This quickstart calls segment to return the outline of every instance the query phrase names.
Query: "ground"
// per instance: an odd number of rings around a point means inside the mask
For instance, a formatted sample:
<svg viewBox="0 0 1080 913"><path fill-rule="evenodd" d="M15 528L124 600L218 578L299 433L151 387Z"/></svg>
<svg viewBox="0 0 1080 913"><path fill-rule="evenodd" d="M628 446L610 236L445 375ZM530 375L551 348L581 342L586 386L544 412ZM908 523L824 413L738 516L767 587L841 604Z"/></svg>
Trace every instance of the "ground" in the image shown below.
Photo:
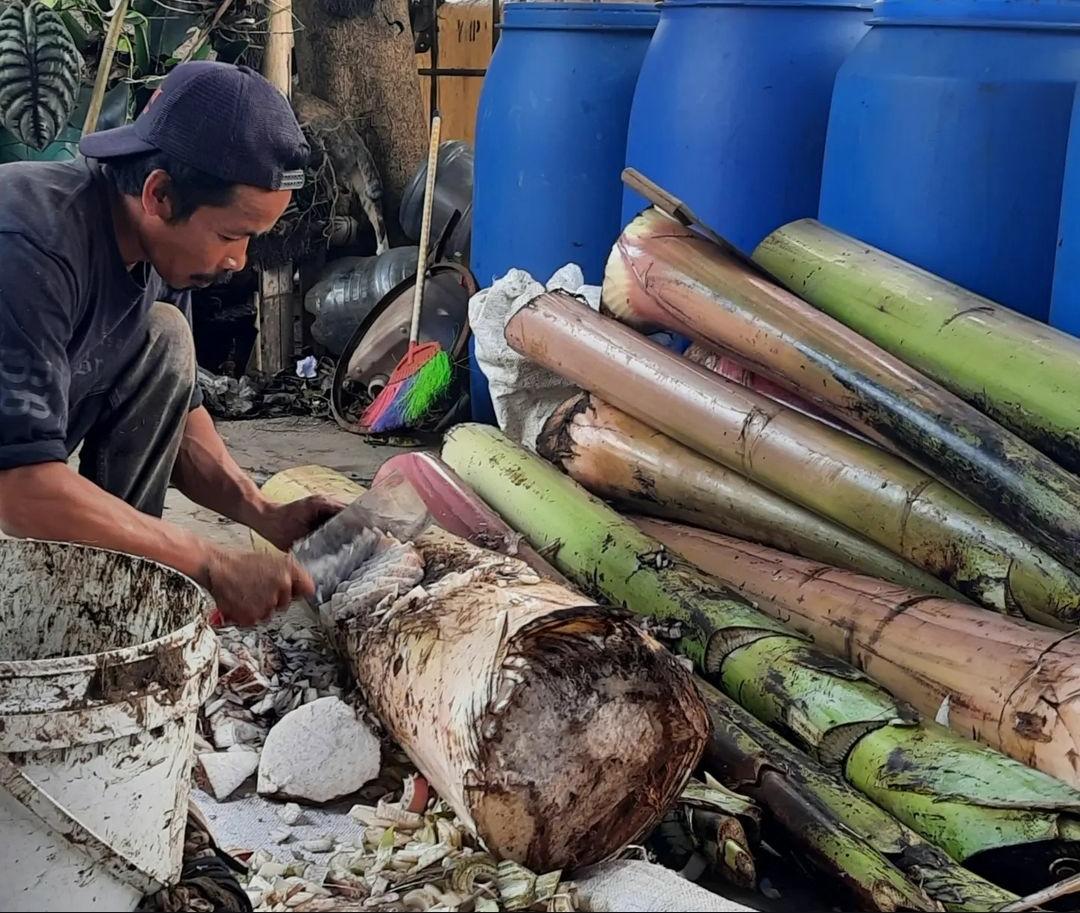
<svg viewBox="0 0 1080 913"><path fill-rule="evenodd" d="M219 421L217 427L235 459L260 485L276 472L295 466L317 464L334 469L362 484L368 484L383 462L399 452L400 448L373 444L363 437L343 431L334 422L304 417L281 418L241 421ZM250 537L246 529L194 504L173 488L166 498L165 518L220 544L246 547L250 545Z"/></svg>

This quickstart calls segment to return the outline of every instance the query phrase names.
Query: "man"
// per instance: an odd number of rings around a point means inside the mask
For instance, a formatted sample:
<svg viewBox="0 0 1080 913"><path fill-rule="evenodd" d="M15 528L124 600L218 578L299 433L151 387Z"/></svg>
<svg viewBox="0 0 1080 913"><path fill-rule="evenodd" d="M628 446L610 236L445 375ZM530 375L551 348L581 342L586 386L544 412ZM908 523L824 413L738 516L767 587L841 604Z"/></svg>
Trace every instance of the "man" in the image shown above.
<svg viewBox="0 0 1080 913"><path fill-rule="evenodd" d="M169 481L189 498L253 529L284 550L340 507L318 496L281 507L268 502L230 456L200 398L190 321L190 289L207 286L244 268L249 239L272 229L302 181L308 148L287 100L254 70L211 62L193 62L176 67L134 124L82 138L83 157L73 162L0 164L0 526L8 535L85 543L151 558L193 577L208 589L226 620L251 624L314 589L311 579L291 557L222 548L160 518ZM81 444L78 473L67 461Z"/></svg>

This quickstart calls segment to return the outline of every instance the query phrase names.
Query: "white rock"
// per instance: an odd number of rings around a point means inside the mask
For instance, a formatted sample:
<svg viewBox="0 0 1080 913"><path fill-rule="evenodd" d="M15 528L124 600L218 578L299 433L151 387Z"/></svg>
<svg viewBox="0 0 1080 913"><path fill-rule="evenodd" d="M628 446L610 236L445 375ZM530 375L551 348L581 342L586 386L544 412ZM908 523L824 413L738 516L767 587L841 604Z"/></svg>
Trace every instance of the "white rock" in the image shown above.
<svg viewBox="0 0 1080 913"><path fill-rule="evenodd" d="M267 880L279 878L284 874L286 867L283 863L269 862L261 866L257 873L259 877Z"/></svg>
<svg viewBox="0 0 1080 913"><path fill-rule="evenodd" d="M259 752L251 750L236 749L222 752L205 752L198 755L198 763L214 797L219 801L223 801L242 785L259 768Z"/></svg>
<svg viewBox="0 0 1080 913"><path fill-rule="evenodd" d="M288 803L278 810L278 817L287 825L292 826L298 824L303 815L302 810L298 804L294 803Z"/></svg>
<svg viewBox="0 0 1080 913"><path fill-rule="evenodd" d="M272 842L276 844L283 844L288 842L292 836L292 831L288 828L277 829L272 830L269 835Z"/></svg>
<svg viewBox="0 0 1080 913"><path fill-rule="evenodd" d="M285 797L322 803L348 796L378 776L380 769L380 742L363 720L359 719L349 705L337 698L327 697L304 705L287 714L271 729L263 748L258 774L259 795Z"/></svg>

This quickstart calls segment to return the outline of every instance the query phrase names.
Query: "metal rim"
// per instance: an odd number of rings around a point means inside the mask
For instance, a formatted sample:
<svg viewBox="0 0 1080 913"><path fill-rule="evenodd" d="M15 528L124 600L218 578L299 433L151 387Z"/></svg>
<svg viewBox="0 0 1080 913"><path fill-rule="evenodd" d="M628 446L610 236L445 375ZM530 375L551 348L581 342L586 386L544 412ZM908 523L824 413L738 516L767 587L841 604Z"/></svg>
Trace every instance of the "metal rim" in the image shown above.
<svg viewBox="0 0 1080 913"><path fill-rule="evenodd" d="M348 378L350 357L378 318L395 299L414 285L416 278L415 272L389 291L368 313L349 339L337 361L331 391L331 410L337 424L344 430L359 434L369 433L345 416L341 395L344 383ZM434 274L444 272L456 273L465 285L470 298L478 291L478 285L470 270L463 265L450 261L441 261L429 267L427 281L429 285ZM454 354L458 355L470 336L470 330L467 318L455 346Z"/></svg>

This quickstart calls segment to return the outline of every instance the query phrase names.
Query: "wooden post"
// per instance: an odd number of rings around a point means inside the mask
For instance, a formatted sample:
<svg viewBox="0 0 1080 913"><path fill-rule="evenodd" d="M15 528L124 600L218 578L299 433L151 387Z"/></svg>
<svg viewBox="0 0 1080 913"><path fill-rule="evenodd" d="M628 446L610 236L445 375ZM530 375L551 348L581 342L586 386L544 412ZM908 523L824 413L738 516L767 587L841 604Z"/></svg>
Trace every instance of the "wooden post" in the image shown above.
<svg viewBox="0 0 1080 913"><path fill-rule="evenodd" d="M286 95L291 99L292 81L292 72L291 59L293 44L292 0L266 0L269 11L267 40L264 52L263 67L263 75Z"/></svg>
<svg viewBox="0 0 1080 913"><path fill-rule="evenodd" d="M493 37L493 15L490 0L463 0L441 5L438 11L437 26L439 30L439 107L443 122L443 140L459 139L473 144L475 135L475 122L483 80L492 55ZM430 51L416 56L429 115L429 83L433 77Z"/></svg>
<svg viewBox="0 0 1080 913"><path fill-rule="evenodd" d="M259 367L264 374L273 375L291 365L296 349L294 334L294 315L296 304L293 282L294 268L292 260L279 265L260 268L257 302ZM265 0L269 10L268 25L269 32L263 59L263 75L287 97L291 97L292 77L293 17L291 0Z"/></svg>
<svg viewBox="0 0 1080 913"><path fill-rule="evenodd" d="M117 0L112 15L106 35L105 44L98 66L98 70L83 126L83 134L87 135L96 131L106 91L108 80L119 39L128 10L128 0Z"/></svg>
<svg viewBox="0 0 1080 913"><path fill-rule="evenodd" d="M257 300L257 310L259 330L259 371L272 376L290 365L295 354L294 323L295 296L293 289L293 264L289 262L278 266L260 268L259 274L259 290Z"/></svg>

